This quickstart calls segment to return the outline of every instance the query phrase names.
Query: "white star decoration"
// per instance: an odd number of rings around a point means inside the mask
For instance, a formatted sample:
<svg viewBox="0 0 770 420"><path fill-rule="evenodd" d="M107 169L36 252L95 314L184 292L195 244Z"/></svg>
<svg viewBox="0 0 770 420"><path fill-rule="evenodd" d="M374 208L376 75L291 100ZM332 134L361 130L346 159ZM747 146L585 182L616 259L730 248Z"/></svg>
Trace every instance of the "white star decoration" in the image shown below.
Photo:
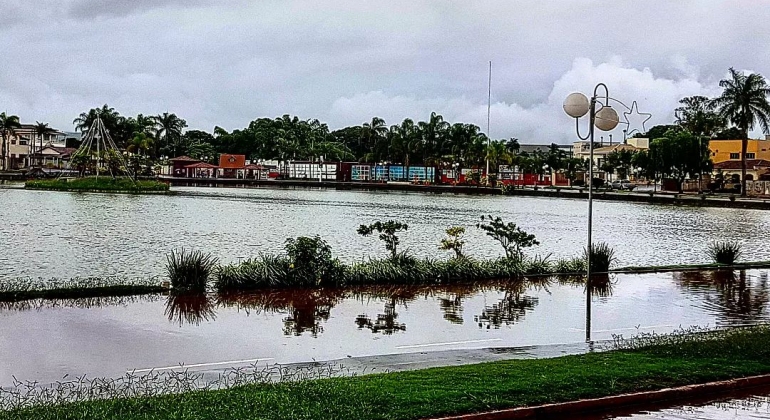
<svg viewBox="0 0 770 420"><path fill-rule="evenodd" d="M648 113L639 113L637 102L635 100L628 111L623 112L625 122L622 123L626 125L626 135L630 136L635 133L646 133L645 123L652 118L652 114Z"/></svg>

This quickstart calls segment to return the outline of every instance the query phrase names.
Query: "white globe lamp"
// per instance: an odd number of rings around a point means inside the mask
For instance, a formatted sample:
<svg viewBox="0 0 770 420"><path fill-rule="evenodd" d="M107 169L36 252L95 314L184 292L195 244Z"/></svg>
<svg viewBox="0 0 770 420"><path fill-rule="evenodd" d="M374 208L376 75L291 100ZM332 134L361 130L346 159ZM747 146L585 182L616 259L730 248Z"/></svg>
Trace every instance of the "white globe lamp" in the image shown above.
<svg viewBox="0 0 770 420"><path fill-rule="evenodd" d="M564 102L563 107L564 111L570 116L574 118L580 118L587 114L590 108L590 104L588 99L583 93L575 92L568 95Z"/></svg>
<svg viewBox="0 0 770 420"><path fill-rule="evenodd" d="M599 129L603 131L610 131L617 127L619 121L619 117L616 111L610 106L604 106L596 113L595 120L595 126Z"/></svg>

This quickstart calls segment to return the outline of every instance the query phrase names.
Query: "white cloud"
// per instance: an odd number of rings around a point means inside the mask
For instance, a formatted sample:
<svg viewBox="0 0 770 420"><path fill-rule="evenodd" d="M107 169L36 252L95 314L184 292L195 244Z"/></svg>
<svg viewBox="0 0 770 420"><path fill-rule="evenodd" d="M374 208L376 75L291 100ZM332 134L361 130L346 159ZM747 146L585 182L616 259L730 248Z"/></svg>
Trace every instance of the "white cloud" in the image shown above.
<svg viewBox="0 0 770 420"><path fill-rule="evenodd" d="M623 63L621 57L614 57L609 62L597 64L586 58L575 59L572 67L554 82L550 92L544 101L528 106L496 100L491 107L491 133L494 138L518 137L522 143L568 143L576 140L574 123L561 109L563 99L571 92L580 91L590 97L596 84L602 82L608 86L611 97L631 107L633 101L637 101L639 112L652 112L653 118L645 124L648 129L657 124L667 124L673 122L673 111L682 97L694 95L714 96L720 92L716 83L703 85L695 79L696 68L689 67L685 61L678 62L693 73L677 80L656 77L650 69L634 69ZM365 121L376 115L384 118L390 124L398 123L405 117L426 119L433 110L442 114L446 120L474 123L486 131L487 105L481 94L472 100L466 97L452 98L441 97L421 98L414 96L388 95L380 90L337 99L332 106L328 117L332 126ZM623 138L622 125L612 133L614 142ZM622 119L625 109L622 105L612 102Z"/></svg>

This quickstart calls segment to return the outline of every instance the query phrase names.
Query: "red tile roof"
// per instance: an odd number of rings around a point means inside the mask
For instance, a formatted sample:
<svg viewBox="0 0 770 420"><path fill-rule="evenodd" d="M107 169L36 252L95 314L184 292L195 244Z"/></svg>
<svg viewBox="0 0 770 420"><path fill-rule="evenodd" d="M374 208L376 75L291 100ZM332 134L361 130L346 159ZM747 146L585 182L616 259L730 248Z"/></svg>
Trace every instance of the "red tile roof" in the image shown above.
<svg viewBox="0 0 770 420"><path fill-rule="evenodd" d="M740 170L742 167L740 160L730 160L717 163L713 165L714 169L731 170ZM770 161L762 159L748 159L746 162L747 169L762 168L770 168Z"/></svg>
<svg viewBox="0 0 770 420"><path fill-rule="evenodd" d="M199 169L197 168L204 169L217 169L218 167L214 165L204 162L199 162L189 165L185 166L185 168L194 169Z"/></svg>
<svg viewBox="0 0 770 420"><path fill-rule="evenodd" d="M255 164L249 164L244 167L244 169L251 170L261 170L265 169L265 167L261 165Z"/></svg>

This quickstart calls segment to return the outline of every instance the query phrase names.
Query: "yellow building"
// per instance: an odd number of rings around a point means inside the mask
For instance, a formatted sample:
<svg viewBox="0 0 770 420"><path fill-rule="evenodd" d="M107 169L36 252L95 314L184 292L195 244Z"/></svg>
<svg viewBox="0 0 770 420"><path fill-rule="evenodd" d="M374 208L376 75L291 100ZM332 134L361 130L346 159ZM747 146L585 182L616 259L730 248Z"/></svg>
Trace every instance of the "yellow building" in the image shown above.
<svg viewBox="0 0 770 420"><path fill-rule="evenodd" d="M711 154L711 159L714 164L730 161L741 161L742 140L709 140L709 147ZM770 136L764 140L756 139L748 139L746 160L770 160Z"/></svg>

